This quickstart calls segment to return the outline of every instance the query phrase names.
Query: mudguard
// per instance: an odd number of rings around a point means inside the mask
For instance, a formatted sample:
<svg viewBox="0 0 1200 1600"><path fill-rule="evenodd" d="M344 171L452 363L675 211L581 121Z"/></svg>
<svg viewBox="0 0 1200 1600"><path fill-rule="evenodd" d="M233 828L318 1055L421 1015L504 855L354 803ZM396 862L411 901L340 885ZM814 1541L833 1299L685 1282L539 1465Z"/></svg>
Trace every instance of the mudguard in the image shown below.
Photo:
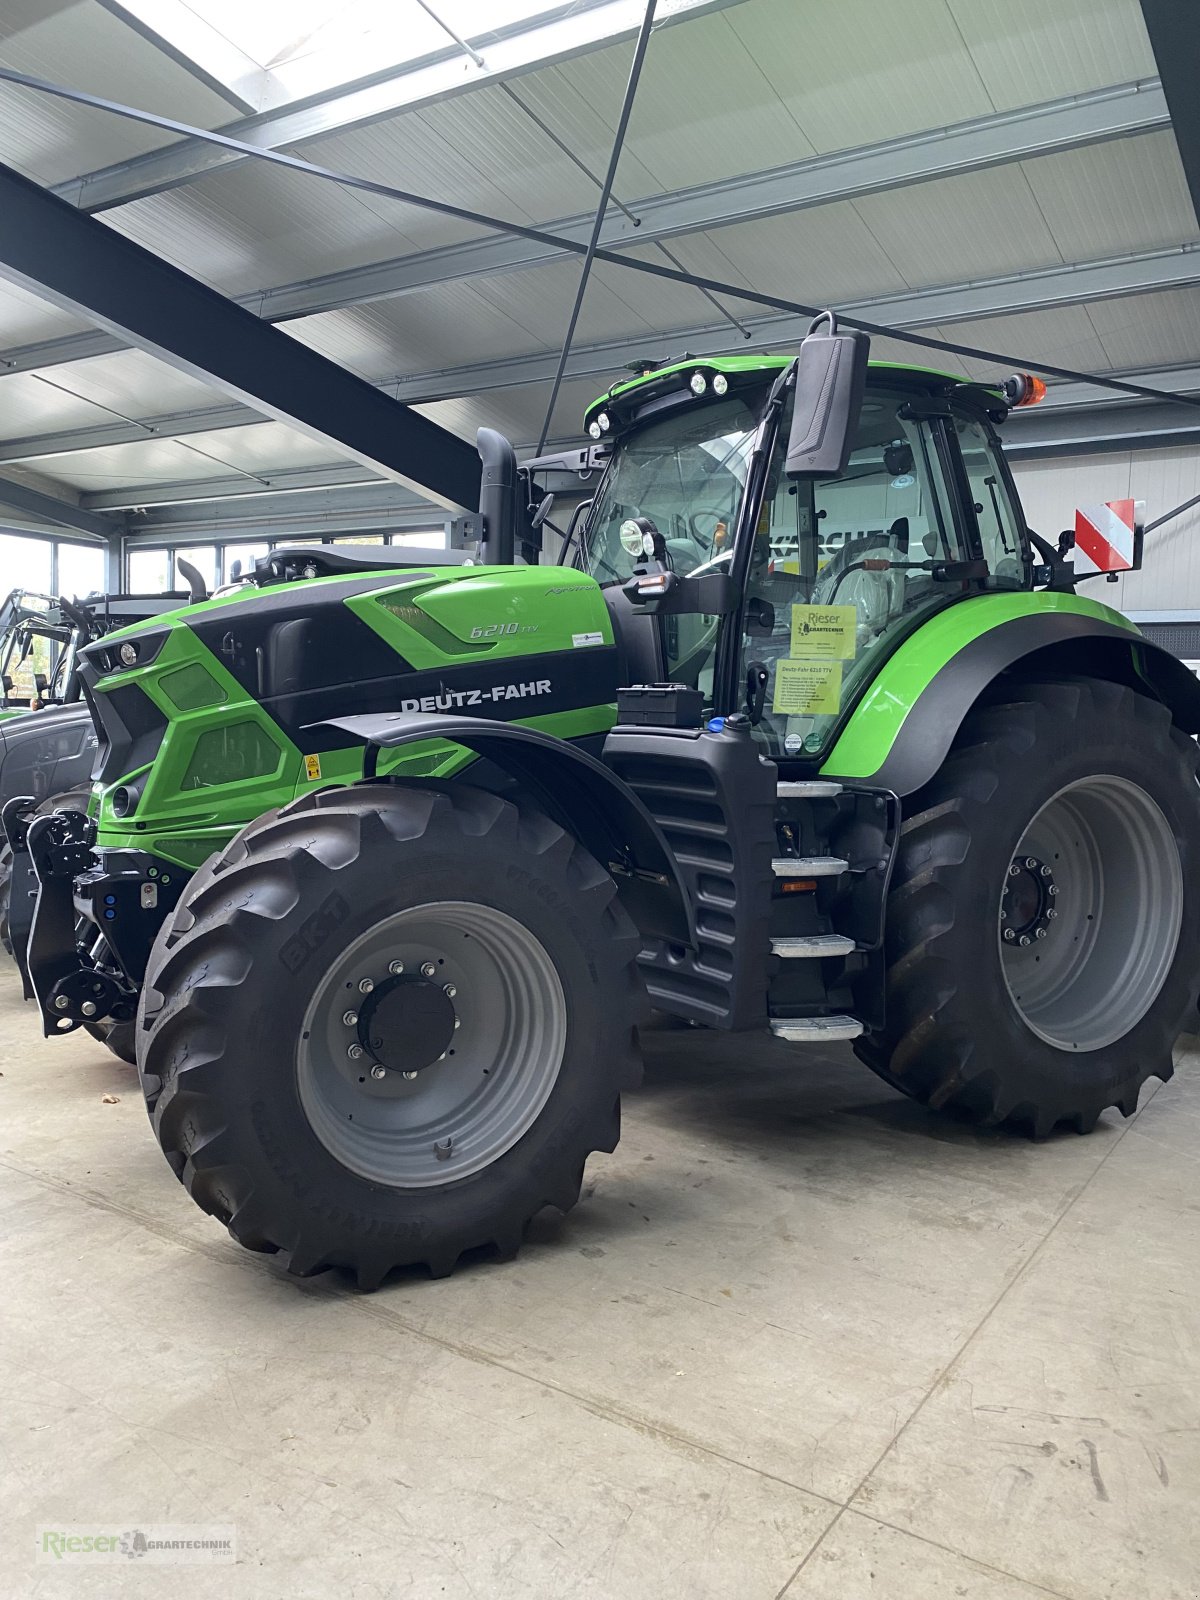
<svg viewBox="0 0 1200 1600"><path fill-rule="evenodd" d="M624 908L643 935L689 946L695 945L693 911L677 863L660 827L637 795L601 761L570 742L528 727L448 714L383 714L332 719L318 726L332 726L361 740L369 747L364 758L364 778L374 778L379 749L429 740L446 740L467 747L509 773L542 810L573 834L613 876Z"/></svg>
<svg viewBox="0 0 1200 1600"><path fill-rule="evenodd" d="M1130 622L1109 608L1077 595L1024 594L981 596L932 617L890 657L863 696L821 770L821 775L884 788L905 797L929 782L941 766L966 715L989 685L1005 674L1028 677L1073 674L1118 681L1168 706L1177 725L1187 733L1200 733L1200 684L1177 657L1144 639Z"/></svg>

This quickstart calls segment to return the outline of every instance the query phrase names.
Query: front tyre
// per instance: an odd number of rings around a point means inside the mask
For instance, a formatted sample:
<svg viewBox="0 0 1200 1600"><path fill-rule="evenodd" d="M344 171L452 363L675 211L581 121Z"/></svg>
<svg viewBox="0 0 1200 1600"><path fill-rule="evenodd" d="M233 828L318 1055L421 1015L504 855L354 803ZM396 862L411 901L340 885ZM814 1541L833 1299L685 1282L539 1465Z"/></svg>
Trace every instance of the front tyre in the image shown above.
<svg viewBox="0 0 1200 1600"><path fill-rule="evenodd" d="M639 1077L635 1031L644 993L635 962L640 940L616 903L613 881L562 829L542 815L465 786L431 784L327 790L249 826L181 899L150 954L138 1024L139 1067L153 1125L168 1159L194 1199L251 1249L286 1251L291 1272L305 1275L332 1266L351 1270L362 1288L374 1288L392 1268L421 1264L440 1276L468 1250L516 1251L527 1221L547 1203L565 1210L576 1202L588 1153L614 1149L619 1133L619 1093Z"/></svg>
<svg viewBox="0 0 1200 1600"><path fill-rule="evenodd" d="M1107 1106L1131 1115L1147 1077L1170 1078L1173 1046L1200 993L1200 806L1196 743L1176 729L1165 706L1101 679L1007 685L969 714L942 769L914 801L906 820L887 910L887 1025L884 1034L863 1040L858 1053L886 1080L927 1105L955 1110L986 1123L1008 1122L1042 1137L1061 1121L1088 1132Z"/></svg>

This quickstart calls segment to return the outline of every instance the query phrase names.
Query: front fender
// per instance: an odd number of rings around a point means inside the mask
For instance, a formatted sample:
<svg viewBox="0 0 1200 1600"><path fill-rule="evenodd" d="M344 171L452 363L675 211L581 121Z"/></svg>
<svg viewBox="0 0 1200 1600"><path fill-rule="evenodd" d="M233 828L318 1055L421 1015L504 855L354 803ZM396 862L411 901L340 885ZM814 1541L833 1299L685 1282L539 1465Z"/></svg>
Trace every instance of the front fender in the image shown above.
<svg viewBox="0 0 1200 1600"><path fill-rule="evenodd" d="M870 685L820 771L825 776L882 787L904 796L922 788L940 768L966 715L991 683L1005 673L1039 676L1084 675L1120 682L1167 705L1179 727L1190 733L1200 732L1200 683L1176 657L1145 640L1130 622L1106 606L1073 594L982 595L938 613L896 650Z"/></svg>
<svg viewBox="0 0 1200 1600"><path fill-rule="evenodd" d="M386 713L331 719L319 726L333 726L362 740L368 747L364 760L364 778L374 778L379 749L436 739L465 746L509 773L541 808L570 832L613 875L622 904L643 936L691 946L695 943L692 907L675 858L658 824L637 795L602 762L570 742L524 726L449 714L408 714Z"/></svg>

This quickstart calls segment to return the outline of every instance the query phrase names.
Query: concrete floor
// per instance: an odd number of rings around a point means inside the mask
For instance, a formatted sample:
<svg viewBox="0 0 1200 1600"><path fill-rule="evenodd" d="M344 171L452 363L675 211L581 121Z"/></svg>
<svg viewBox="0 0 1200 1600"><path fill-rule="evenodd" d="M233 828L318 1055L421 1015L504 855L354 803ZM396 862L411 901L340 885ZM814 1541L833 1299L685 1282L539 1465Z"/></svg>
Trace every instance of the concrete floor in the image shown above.
<svg viewBox="0 0 1200 1600"><path fill-rule="evenodd" d="M330 1274L300 1286L234 1244L178 1187L149 1134L133 1075L85 1037L45 1043L6 966L0 997L0 1596L113 1595L528 1600L581 1596L645 1600L1035 1600L1180 1600L1200 1594L1200 1243L1197 1193L1200 1056L1189 1056L1128 1124L1111 1112L1091 1138L1064 1135L1041 1145L958 1128L905 1103L845 1055L668 1029L647 1037L647 1087L629 1098L619 1153L591 1161L585 1201L566 1221L542 1219L517 1263L477 1266L439 1283L410 1278L360 1298ZM237 1567L50 1567L33 1563L37 1523L234 1523Z"/></svg>

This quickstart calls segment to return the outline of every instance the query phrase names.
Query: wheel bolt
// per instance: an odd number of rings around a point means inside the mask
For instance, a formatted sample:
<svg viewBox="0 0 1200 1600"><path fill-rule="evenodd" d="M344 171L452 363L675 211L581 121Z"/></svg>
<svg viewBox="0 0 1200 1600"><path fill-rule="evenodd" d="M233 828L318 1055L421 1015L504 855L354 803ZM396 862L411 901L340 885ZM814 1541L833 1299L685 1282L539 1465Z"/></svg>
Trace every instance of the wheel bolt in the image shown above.
<svg viewBox="0 0 1200 1600"><path fill-rule="evenodd" d="M402 1076L405 1080L410 1081L416 1080L418 1076L418 1072L414 1070L407 1070L402 1073Z"/></svg>
<svg viewBox="0 0 1200 1600"><path fill-rule="evenodd" d="M1003 936L1005 940L1010 942L1015 940L1016 936L1014 931L1010 928L1003 929Z"/></svg>
<svg viewBox="0 0 1200 1600"><path fill-rule="evenodd" d="M461 1026L461 1019L457 1016L455 1016L453 1026L455 1030L459 1029Z"/></svg>
<svg viewBox="0 0 1200 1600"><path fill-rule="evenodd" d="M363 1055L362 1047L357 1043L353 1043L348 1047L347 1054L350 1060L358 1060Z"/></svg>
<svg viewBox="0 0 1200 1600"><path fill-rule="evenodd" d="M1047 890L1048 895L1052 897L1057 895L1059 891L1056 885L1050 884Z"/></svg>
<svg viewBox="0 0 1200 1600"><path fill-rule="evenodd" d="M61 1012L67 1010L69 1002L65 995L59 995L54 1002L55 1009Z"/></svg>
<svg viewBox="0 0 1200 1600"><path fill-rule="evenodd" d="M452 999L456 997L457 993L456 985L449 983L443 986L443 992L448 998Z"/></svg>
<svg viewBox="0 0 1200 1600"><path fill-rule="evenodd" d="M436 965L432 962L424 962L421 967L421 973L424 978L431 979L436 976Z"/></svg>
<svg viewBox="0 0 1200 1600"><path fill-rule="evenodd" d="M394 960L389 965L388 971L391 975L396 976L402 975L405 969L403 960Z"/></svg>
<svg viewBox="0 0 1200 1600"><path fill-rule="evenodd" d="M348 1027L352 1027L356 1025L358 1020L358 1014L355 1010L351 1009L344 1012L342 1018L343 1024Z"/></svg>
<svg viewBox="0 0 1200 1600"><path fill-rule="evenodd" d="M1054 920L1058 915L1057 910L1053 908L1049 908L1047 912L1047 917Z"/></svg>
<svg viewBox="0 0 1200 1600"><path fill-rule="evenodd" d="M364 977L359 981L358 986L359 991L365 995L371 993L374 987L373 980L368 977Z"/></svg>
<svg viewBox="0 0 1200 1600"><path fill-rule="evenodd" d="M1009 876L1017 876L1020 870L1019 866L1014 862L1009 869Z"/></svg>
<svg viewBox="0 0 1200 1600"><path fill-rule="evenodd" d="M1025 865L1031 870L1038 866L1037 860L1031 856L1031 857L1026 858Z"/></svg>
<svg viewBox="0 0 1200 1600"><path fill-rule="evenodd" d="M386 1068L381 1065L377 1064L371 1068L371 1075L374 1080L379 1081L386 1077Z"/></svg>
<svg viewBox="0 0 1200 1600"><path fill-rule="evenodd" d="M1036 929L1036 938L1040 940L1046 938L1046 929L1041 927Z"/></svg>
<svg viewBox="0 0 1200 1600"><path fill-rule="evenodd" d="M1020 947L1027 947L1031 942L1028 935L1022 935L1019 941Z"/></svg>
<svg viewBox="0 0 1200 1600"><path fill-rule="evenodd" d="M96 1014L97 1008L94 1002L90 1001L84 1001L81 1006L81 1011L83 1015L91 1017Z"/></svg>
<svg viewBox="0 0 1200 1600"><path fill-rule="evenodd" d="M1050 877L1050 868L1046 865L1042 865L1040 872L1043 877Z"/></svg>

